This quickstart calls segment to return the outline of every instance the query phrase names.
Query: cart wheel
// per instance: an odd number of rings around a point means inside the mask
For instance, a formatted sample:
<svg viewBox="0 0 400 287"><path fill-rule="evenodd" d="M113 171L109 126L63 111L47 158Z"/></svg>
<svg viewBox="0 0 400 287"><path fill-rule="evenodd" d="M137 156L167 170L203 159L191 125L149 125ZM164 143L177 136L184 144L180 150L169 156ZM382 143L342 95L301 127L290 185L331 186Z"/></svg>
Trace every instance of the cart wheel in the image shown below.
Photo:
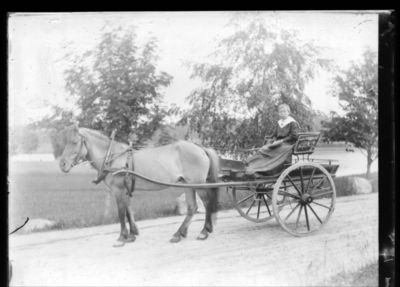
<svg viewBox="0 0 400 287"><path fill-rule="evenodd" d="M278 223L289 233L296 236L302 236L319 230L329 219L334 210L335 205L336 191L332 177L326 169L319 164L312 162L298 162L285 170L280 176L274 186L272 198L273 212Z"/></svg>
<svg viewBox="0 0 400 287"><path fill-rule="evenodd" d="M234 207L236 208L241 216L253 222L260 223L265 222L273 218L272 203L272 192L273 188L265 184L260 184L256 186L249 188L248 186L244 187L236 187L230 188Z"/></svg>

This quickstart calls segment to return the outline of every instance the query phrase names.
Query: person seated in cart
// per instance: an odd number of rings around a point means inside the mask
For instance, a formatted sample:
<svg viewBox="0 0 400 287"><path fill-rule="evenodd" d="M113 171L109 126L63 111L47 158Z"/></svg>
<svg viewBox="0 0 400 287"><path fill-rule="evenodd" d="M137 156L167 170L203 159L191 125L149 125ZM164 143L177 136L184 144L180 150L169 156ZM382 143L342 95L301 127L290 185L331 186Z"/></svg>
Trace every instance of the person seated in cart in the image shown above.
<svg viewBox="0 0 400 287"><path fill-rule="evenodd" d="M290 107L286 104L282 104L278 107L279 115L279 119L275 127L270 141L260 148L255 155L250 156L245 162L246 166L246 174L279 172L285 162L291 161L291 156L293 147L297 140L300 127L296 120L290 116Z"/></svg>

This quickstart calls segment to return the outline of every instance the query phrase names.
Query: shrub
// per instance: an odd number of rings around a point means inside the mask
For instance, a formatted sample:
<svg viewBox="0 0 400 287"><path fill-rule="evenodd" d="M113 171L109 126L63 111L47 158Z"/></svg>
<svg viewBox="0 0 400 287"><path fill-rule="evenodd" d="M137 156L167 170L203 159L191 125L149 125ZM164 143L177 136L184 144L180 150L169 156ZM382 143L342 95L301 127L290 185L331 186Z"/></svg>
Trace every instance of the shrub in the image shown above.
<svg viewBox="0 0 400 287"><path fill-rule="evenodd" d="M39 145L39 141L38 137L36 133L31 131L27 132L22 135L21 142L21 148L24 153L29 153L33 152L37 149Z"/></svg>
<svg viewBox="0 0 400 287"><path fill-rule="evenodd" d="M340 177L334 178L334 181L336 188L337 197L344 196L354 195L356 193L353 186L352 182L352 178L355 176L343 176L345 177Z"/></svg>
<svg viewBox="0 0 400 287"><path fill-rule="evenodd" d="M353 178L358 177L366 178L365 174L360 174L362 175L353 175L338 177L334 178L334 181L336 188L337 197L344 196L354 195L357 193L354 189L353 182ZM378 174L376 173L372 173L368 179L370 182L372 186L372 192L378 192L379 187L378 184Z"/></svg>

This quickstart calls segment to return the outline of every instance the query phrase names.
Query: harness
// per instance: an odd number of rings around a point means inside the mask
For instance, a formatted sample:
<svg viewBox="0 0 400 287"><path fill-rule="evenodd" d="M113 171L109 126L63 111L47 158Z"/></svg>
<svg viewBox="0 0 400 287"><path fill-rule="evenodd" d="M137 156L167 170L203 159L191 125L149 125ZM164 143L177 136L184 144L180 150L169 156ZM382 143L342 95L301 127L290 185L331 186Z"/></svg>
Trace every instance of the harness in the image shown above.
<svg viewBox="0 0 400 287"><path fill-rule="evenodd" d="M131 198L134 190L135 184L135 176L132 174L126 173L125 176L124 180L124 184L127 190L127 196L128 194ZM129 147L127 151L128 152L127 157L126 166L125 164L126 169L133 171L134 171L134 163L133 154L134 156L133 150L132 143L130 140L129 145Z"/></svg>
<svg viewBox="0 0 400 287"><path fill-rule="evenodd" d="M109 160L109 158L111 151L112 146L114 141L116 131L115 128L112 132L111 137L110 135L111 140L109 145L101 167L99 171L98 170L98 175L96 179L92 181L93 183L97 184L99 183L105 178L108 173L106 169L108 169L110 164L112 160Z"/></svg>
<svg viewBox="0 0 400 287"><path fill-rule="evenodd" d="M127 153L127 158L125 168L129 170L134 171L134 167L133 152L132 142L130 140L128 149L110 158L112 146L113 146L116 130L113 130L110 138L111 140L109 145L100 170L98 171L98 175L96 179L92 181L94 184L98 184L106 177L109 172L114 172L115 170L110 167L111 162L118 157L126 153ZM124 184L127 190L127 194L131 197L134 190L135 184L135 176L127 173L124 179ZM80 149L77 156L74 161L79 161L79 155L81 151L84 144L84 137L82 137Z"/></svg>
<svg viewBox="0 0 400 287"><path fill-rule="evenodd" d="M85 145L85 138L81 135L80 134L81 139L80 143L80 147L79 150L72 163L72 166L75 166L85 161L85 159L81 159L81 155L80 157L83 148Z"/></svg>

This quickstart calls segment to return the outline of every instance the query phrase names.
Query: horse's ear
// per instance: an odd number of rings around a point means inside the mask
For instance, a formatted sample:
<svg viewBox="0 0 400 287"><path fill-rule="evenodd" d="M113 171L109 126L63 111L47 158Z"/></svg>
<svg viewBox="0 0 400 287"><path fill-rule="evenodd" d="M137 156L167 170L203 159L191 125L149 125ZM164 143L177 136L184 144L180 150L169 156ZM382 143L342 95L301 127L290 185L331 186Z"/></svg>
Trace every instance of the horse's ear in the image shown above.
<svg viewBox="0 0 400 287"><path fill-rule="evenodd" d="M67 128L65 129L67 130L65 130L67 134L65 135L69 136L67 135L71 136L79 133L79 127L77 123L75 122Z"/></svg>
<svg viewBox="0 0 400 287"><path fill-rule="evenodd" d="M73 121L72 128L73 131L79 132L79 127L78 123L79 125L78 121L74 120L76 121Z"/></svg>

